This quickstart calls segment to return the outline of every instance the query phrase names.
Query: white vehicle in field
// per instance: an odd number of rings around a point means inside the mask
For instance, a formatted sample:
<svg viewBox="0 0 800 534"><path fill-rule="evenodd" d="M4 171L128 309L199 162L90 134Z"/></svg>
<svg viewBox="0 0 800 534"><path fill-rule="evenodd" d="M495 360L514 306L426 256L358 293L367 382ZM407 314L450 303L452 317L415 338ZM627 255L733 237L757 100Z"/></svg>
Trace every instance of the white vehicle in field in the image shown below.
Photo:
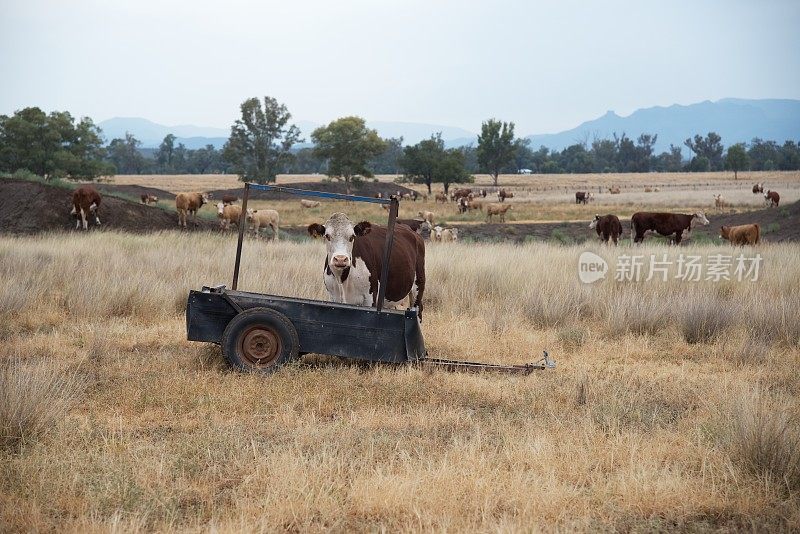
<svg viewBox="0 0 800 534"><path fill-rule="evenodd" d="M533 170L525 168L523 169L519 169L518 173L521 174L533 174Z"/></svg>

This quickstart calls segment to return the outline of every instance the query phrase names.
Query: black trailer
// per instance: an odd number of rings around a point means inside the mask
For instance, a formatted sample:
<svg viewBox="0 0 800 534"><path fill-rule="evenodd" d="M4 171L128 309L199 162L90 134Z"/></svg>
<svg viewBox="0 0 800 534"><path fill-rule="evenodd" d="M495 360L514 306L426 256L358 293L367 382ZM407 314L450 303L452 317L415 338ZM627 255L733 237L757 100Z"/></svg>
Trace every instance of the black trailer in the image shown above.
<svg viewBox="0 0 800 534"><path fill-rule="evenodd" d="M527 374L535 370L556 367L547 352L537 363L522 365L499 365L428 358L416 309L392 310L383 308L388 268L382 271L375 308L241 291L237 290L248 198L251 189L278 191L295 195L384 204L389 204L388 232L382 262L388 267L399 203L397 198L373 198L246 183L243 200L232 286L229 291L225 286L204 287L199 291L190 291L187 306L187 336L190 341L210 342L220 345L230 367L243 371L269 373L303 354L316 353L376 362L433 365L453 370L495 370Z"/></svg>

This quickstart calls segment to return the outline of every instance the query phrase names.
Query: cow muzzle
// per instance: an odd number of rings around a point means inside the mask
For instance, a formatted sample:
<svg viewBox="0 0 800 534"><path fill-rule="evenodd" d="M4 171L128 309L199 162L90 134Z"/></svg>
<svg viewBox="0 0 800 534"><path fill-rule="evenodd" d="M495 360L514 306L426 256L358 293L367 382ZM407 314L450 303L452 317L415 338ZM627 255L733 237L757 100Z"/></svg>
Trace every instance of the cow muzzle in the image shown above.
<svg viewBox="0 0 800 534"><path fill-rule="evenodd" d="M338 269L344 269L350 265L350 257L343 255L336 255L332 257L331 266Z"/></svg>

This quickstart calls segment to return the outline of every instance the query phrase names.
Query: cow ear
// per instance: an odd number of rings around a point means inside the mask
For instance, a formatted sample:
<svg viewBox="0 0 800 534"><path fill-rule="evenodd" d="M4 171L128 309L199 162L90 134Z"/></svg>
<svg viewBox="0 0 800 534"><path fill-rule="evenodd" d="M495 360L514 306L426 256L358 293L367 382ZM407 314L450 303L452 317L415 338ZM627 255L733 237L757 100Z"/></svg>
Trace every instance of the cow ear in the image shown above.
<svg viewBox="0 0 800 534"><path fill-rule="evenodd" d="M325 231L325 227L318 223L313 223L308 226L308 232L310 236L314 238L318 238L324 235Z"/></svg>
<svg viewBox="0 0 800 534"><path fill-rule="evenodd" d="M359 236L363 236L367 234L371 231L371 223L367 221L362 221L354 226L354 231L355 235Z"/></svg>

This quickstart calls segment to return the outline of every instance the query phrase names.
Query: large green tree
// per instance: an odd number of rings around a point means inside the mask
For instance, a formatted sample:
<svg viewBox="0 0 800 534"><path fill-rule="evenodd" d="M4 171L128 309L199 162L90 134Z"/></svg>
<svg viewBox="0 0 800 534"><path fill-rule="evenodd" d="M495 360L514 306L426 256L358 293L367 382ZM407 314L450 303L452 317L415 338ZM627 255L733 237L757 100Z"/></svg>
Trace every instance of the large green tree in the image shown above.
<svg viewBox="0 0 800 534"><path fill-rule="evenodd" d="M162 172L167 173L176 172L173 166L173 162L176 136L170 133L165 136L159 147L154 154L155 160L158 164Z"/></svg>
<svg viewBox="0 0 800 534"><path fill-rule="evenodd" d="M417 183L424 183L427 187L429 195L431 192L431 185L435 180L435 174L437 167L445 152L444 143L441 137L441 133L433 134L430 139L425 139L414 145L408 146L404 148L403 156L400 161L402 170L406 177Z"/></svg>
<svg viewBox="0 0 800 534"><path fill-rule="evenodd" d="M746 169L749 163L746 149L743 143L738 143L729 147L725 158L725 164L727 168L734 171L735 180L738 179L738 171Z"/></svg>
<svg viewBox="0 0 800 534"><path fill-rule="evenodd" d="M241 116L231 128L231 134L224 148L224 158L229 162L242 181L251 181L259 183L275 182L278 173L283 171L293 158L291 151L293 145L302 141L299 127L289 124L291 115L285 106L272 97L264 96L263 103L257 98L250 98L240 105Z"/></svg>
<svg viewBox="0 0 800 534"><path fill-rule="evenodd" d="M711 170L723 170L723 152L724 148L721 142L721 137L714 132L709 132L706 137L695 135L693 139L688 137L683 143L698 157L703 157L707 159Z"/></svg>
<svg viewBox="0 0 800 534"><path fill-rule="evenodd" d="M116 138L111 141L108 148L108 156L119 174L140 174L144 169L147 163L139 150L141 143L133 134L126 132L124 139L120 138Z"/></svg>
<svg viewBox="0 0 800 534"><path fill-rule="evenodd" d="M343 117L315 130L311 136L314 143L314 156L327 160L327 176L345 182L347 194L350 194L352 184L354 177L369 177L373 175L368 165L371 160L381 154L385 148L385 142L380 138L375 130L367 128L364 119L357 117Z"/></svg>
<svg viewBox="0 0 800 534"><path fill-rule="evenodd" d="M478 137L477 156L481 169L492 176L494 185L498 186L498 176L503 169L513 161L517 148L514 137L514 122L506 123L494 119L490 119L482 123L481 133Z"/></svg>
<svg viewBox="0 0 800 534"><path fill-rule="evenodd" d="M437 163L436 169L434 175L435 182L442 183L446 194L449 192L449 188L450 184L466 183L474 181L474 179L465 168L465 156L463 152L455 147L444 151Z"/></svg>
<svg viewBox="0 0 800 534"><path fill-rule="evenodd" d="M17 111L11 116L0 116L0 170L13 172L19 169L26 169L44 177L67 177L79 179L92 179L104 174L110 174L110 169L103 161L105 154L100 131L88 116L76 122L68 112L53 112L48 115L36 106Z"/></svg>

